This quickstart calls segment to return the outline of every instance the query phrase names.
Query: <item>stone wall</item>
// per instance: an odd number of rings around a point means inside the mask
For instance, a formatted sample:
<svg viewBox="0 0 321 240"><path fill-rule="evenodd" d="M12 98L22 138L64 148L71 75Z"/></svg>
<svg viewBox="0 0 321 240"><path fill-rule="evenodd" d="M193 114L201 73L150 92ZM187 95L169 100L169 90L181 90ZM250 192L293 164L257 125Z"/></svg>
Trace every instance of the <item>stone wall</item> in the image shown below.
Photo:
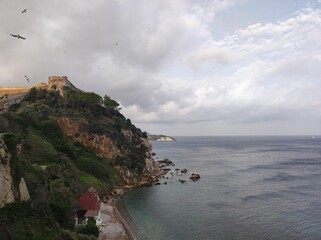
<svg viewBox="0 0 321 240"><path fill-rule="evenodd" d="M0 95L4 95L6 94L11 95L16 94L29 92L28 91L31 89L27 87L0 87Z"/></svg>
<svg viewBox="0 0 321 240"><path fill-rule="evenodd" d="M40 82L42 83L37 83L34 87L38 89L50 89L54 88L58 90L62 90L64 86L70 87L71 89L81 91L75 87L68 79L66 76L51 76L49 77L48 78L48 83ZM30 87L0 87L0 96L6 95L13 95L17 94L26 93L32 88Z"/></svg>
<svg viewBox="0 0 321 240"><path fill-rule="evenodd" d="M64 86L66 86L74 90L78 90L68 79L66 76L61 76L63 77L57 76L52 76L48 77L48 89L52 89L53 88L61 91L62 90Z"/></svg>

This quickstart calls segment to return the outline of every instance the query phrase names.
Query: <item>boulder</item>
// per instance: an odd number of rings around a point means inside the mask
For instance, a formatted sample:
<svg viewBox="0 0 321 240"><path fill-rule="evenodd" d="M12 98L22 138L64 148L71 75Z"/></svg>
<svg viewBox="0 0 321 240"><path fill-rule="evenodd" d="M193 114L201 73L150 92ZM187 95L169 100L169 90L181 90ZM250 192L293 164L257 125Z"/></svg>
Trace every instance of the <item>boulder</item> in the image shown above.
<svg viewBox="0 0 321 240"><path fill-rule="evenodd" d="M188 170L185 168L183 169L181 169L181 173L187 173Z"/></svg>
<svg viewBox="0 0 321 240"><path fill-rule="evenodd" d="M192 173L190 177L191 180L194 181L199 180L200 179L200 175L198 174Z"/></svg>
<svg viewBox="0 0 321 240"><path fill-rule="evenodd" d="M170 160L167 158L163 159L165 160L158 160L157 162L159 163L160 167L169 166L174 166L174 163Z"/></svg>
<svg viewBox="0 0 321 240"><path fill-rule="evenodd" d="M24 178L21 178L19 185L20 199L22 201L26 201L30 200L30 197L28 189L26 184Z"/></svg>

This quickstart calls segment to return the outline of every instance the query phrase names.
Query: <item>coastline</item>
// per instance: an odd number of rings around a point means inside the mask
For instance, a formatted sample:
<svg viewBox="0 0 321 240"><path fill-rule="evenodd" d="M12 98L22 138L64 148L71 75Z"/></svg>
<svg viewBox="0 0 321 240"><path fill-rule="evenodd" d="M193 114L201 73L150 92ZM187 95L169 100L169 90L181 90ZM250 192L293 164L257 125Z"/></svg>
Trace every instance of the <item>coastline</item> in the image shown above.
<svg viewBox="0 0 321 240"><path fill-rule="evenodd" d="M102 202L101 205L101 217L102 223L99 227L99 235L98 240L136 240L136 239L128 224L121 214L117 208L115 200L111 199L106 203Z"/></svg>
<svg viewBox="0 0 321 240"><path fill-rule="evenodd" d="M160 166L159 161L155 161L152 157L153 154L150 148L150 160L152 160L148 167L147 167L149 174L143 175L139 182L131 186L127 185L120 187L116 188L112 191L111 195L106 195L106 199L110 198L107 202L105 201L101 203L101 217L102 224L99 228L99 235L98 240L136 240L135 236L132 230L127 222L125 217L127 212L122 212L121 198L129 191L132 191L137 188L145 187L149 187L155 185L160 185L159 180L167 174L167 169L163 169L164 166ZM167 161L165 166L168 166Z"/></svg>
<svg viewBox="0 0 321 240"><path fill-rule="evenodd" d="M114 207L115 213L118 218L123 225L127 233L128 239L131 240L137 240L134 235L133 232L129 226L127 222L121 214L118 209L116 205L116 203L117 202L113 201L113 205Z"/></svg>

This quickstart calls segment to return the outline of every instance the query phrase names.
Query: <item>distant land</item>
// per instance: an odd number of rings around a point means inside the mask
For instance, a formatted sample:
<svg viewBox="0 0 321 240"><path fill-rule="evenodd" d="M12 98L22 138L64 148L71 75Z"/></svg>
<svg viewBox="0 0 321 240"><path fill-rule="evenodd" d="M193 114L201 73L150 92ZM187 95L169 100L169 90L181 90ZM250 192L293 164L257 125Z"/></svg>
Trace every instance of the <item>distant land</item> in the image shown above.
<svg viewBox="0 0 321 240"><path fill-rule="evenodd" d="M169 136L163 135L158 135L148 134L147 139L150 141L160 141L169 142L178 141L174 138Z"/></svg>

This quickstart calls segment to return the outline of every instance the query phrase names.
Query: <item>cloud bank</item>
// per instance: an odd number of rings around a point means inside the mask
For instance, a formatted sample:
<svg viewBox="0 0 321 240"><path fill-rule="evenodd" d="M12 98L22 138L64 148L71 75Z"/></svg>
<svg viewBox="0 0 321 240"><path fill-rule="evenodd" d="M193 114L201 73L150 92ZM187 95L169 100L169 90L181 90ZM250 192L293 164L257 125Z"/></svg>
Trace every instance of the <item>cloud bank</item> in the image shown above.
<svg viewBox="0 0 321 240"><path fill-rule="evenodd" d="M321 102L319 97L321 90L321 42L318 38L321 34L321 11L316 3L300 9L272 22L259 22L238 29L220 38L214 37L218 17L226 11L240 7L245 1L215 1L165 0L154 1L140 0L134 1L98 0L93 2L70 0L63 4L58 0L47 2L31 1L9 1L0 0L2 7L0 18L0 43L3 47L0 59L0 82L2 86L15 86L28 85L23 76L28 75L32 84L46 80L49 75L67 75L75 85L87 91L94 91L102 95L107 94L121 103L122 113L138 126L149 132L177 135L299 134L321 134ZM25 41L12 38L9 33L19 34L27 38ZM24 8L28 8L26 14L20 14Z"/></svg>

